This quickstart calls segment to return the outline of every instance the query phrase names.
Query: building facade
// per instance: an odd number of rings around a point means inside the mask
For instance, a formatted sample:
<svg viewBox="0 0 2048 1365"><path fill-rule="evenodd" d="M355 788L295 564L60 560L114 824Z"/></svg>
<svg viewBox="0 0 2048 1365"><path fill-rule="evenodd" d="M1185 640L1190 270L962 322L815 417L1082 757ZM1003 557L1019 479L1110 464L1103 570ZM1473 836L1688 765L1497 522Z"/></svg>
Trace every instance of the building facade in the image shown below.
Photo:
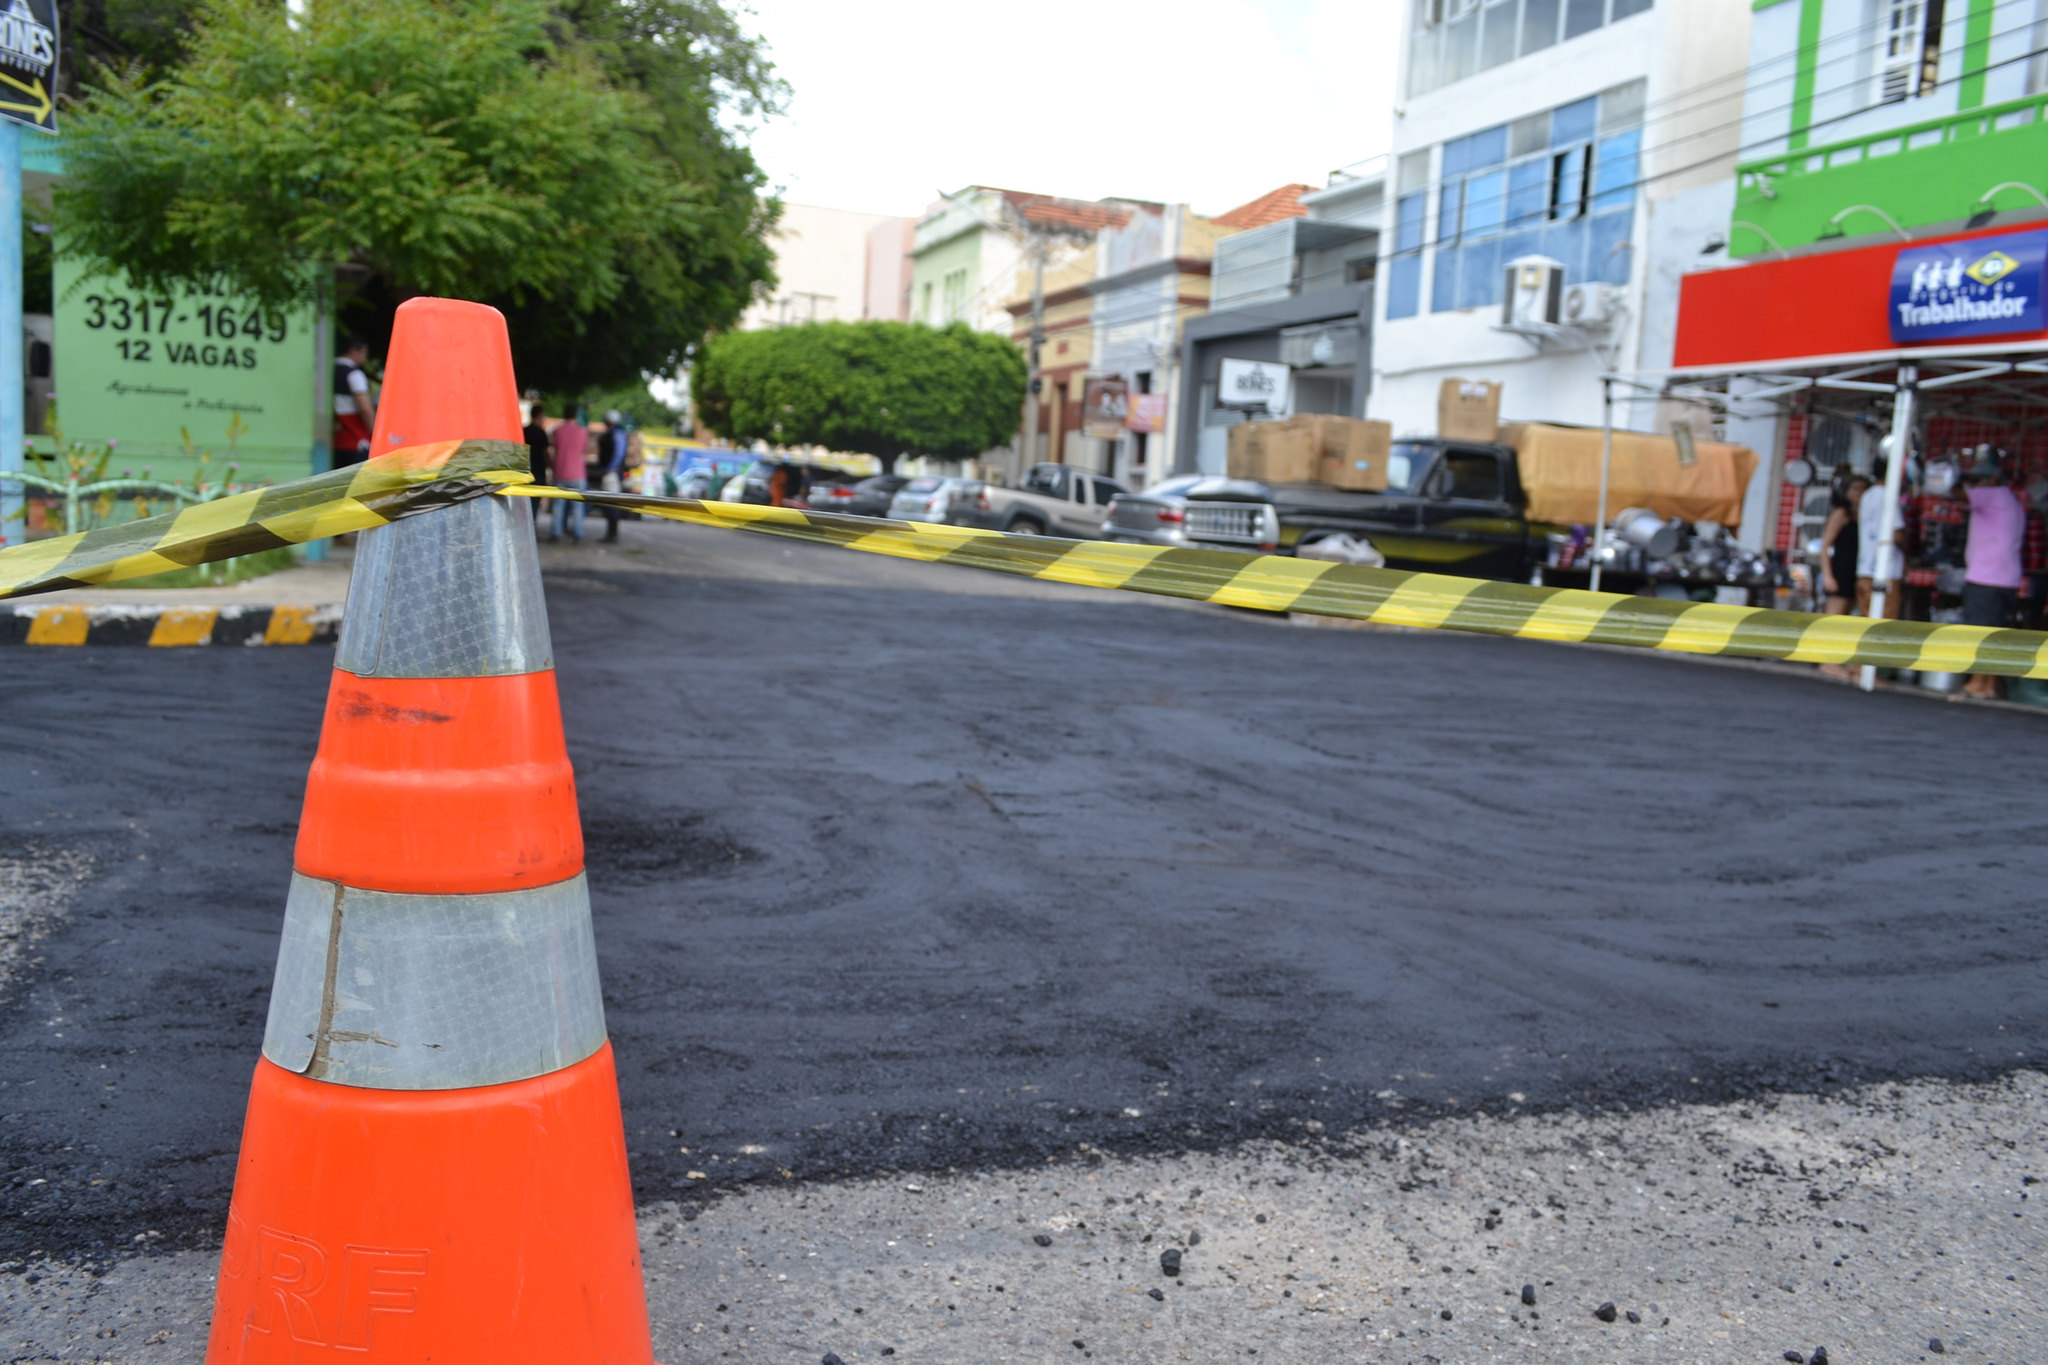
<svg viewBox="0 0 2048 1365"><path fill-rule="evenodd" d="M1724 247L1741 123L1751 6L1728 0L1405 0L1400 103L1396 105L1368 411L1406 435L1434 431L1440 386L1449 377L1500 381L1504 418L1598 424L1602 373L1668 360L1678 277L1705 252ZM1561 277L1559 316L1510 317L1503 311L1509 263L1538 257ZM1657 420L1654 403L1622 411L1623 423L1649 429ZM1652 260L1652 244L1683 257L1681 265Z"/></svg>
<svg viewBox="0 0 2048 1365"><path fill-rule="evenodd" d="M961 321L980 331L1008 331L1009 317L1003 306L1011 291L1023 250L1022 241L1011 222L1006 191L982 186L969 186L933 204L916 222L913 233L907 320L937 327Z"/></svg>
<svg viewBox="0 0 2048 1365"><path fill-rule="evenodd" d="M1336 172L1326 188L1291 185L1217 217L1216 222L1245 229L1217 242L1209 313L1187 323L1181 348L1183 381L1176 405L1174 472L1223 473L1229 427L1248 418L1246 410L1228 403L1218 389L1225 361L1236 360L1286 365L1290 381L1267 408L1269 414L1304 412L1364 416L1371 385L1370 358L1374 291L1385 183L1383 160Z"/></svg>
<svg viewBox="0 0 2048 1365"><path fill-rule="evenodd" d="M870 312L876 287L874 240L878 235L901 242L910 219L789 202L770 240L775 252L776 287L749 306L736 327L742 331L823 321L853 321L875 316L897 318L896 306L884 296L885 313ZM901 264L880 281L883 294L901 293ZM890 265L884 251L882 266Z"/></svg>
<svg viewBox="0 0 2048 1365"><path fill-rule="evenodd" d="M1236 229L1178 205L1118 200L1090 204L1026 205L1025 214L1065 234L1047 246L1036 422L1027 408L1026 431L1036 433L1030 449L1020 452L1019 466L1041 461L1069 463L1141 488L1172 472L1179 404L1181 336L1186 324L1209 308L1211 268L1217 245ZM1028 260L1017 274L1006 307L1018 345L1030 348L1034 275ZM1091 433L1084 409L1091 383L1120 395L1126 416L1114 426L1099 421ZM1060 222L1043 221L1056 212Z"/></svg>
<svg viewBox="0 0 2048 1365"><path fill-rule="evenodd" d="M1743 147L1720 236L1727 246L1686 273L1669 367L1688 380L1704 373L1735 389L1747 370L1775 376L1854 371L1851 382L1786 398L1746 419L1756 434L1745 439L1769 461L1757 483L1761 540L1796 560L1812 554L1842 475L1872 466L1899 411L1892 391L1911 362L1919 366L1912 445L1925 459L1969 462L1981 446L2003 450L2015 478L2048 477L2048 445L2033 415L2048 398L2028 368L1999 375L2000 365L2035 366L2048 343L2038 315L1928 326L1911 310L2038 296L2040 283L2012 265L2048 253L2048 5L2035 0L1754 0L1743 117ZM1909 550L1908 605L1939 578L1917 545ZM1986 261L2008 274L1983 275Z"/></svg>
<svg viewBox="0 0 2048 1365"><path fill-rule="evenodd" d="M2048 5L2034 0L1756 0L1743 143L1729 249L1733 256L1755 258L1891 235L1919 236L1981 224L2048 216Z"/></svg>

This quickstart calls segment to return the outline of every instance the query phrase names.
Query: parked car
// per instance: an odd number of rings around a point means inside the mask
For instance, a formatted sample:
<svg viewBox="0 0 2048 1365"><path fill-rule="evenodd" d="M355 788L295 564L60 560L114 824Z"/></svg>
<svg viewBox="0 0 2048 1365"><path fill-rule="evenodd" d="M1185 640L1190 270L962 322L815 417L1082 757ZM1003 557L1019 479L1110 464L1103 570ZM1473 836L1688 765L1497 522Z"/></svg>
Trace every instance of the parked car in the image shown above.
<svg viewBox="0 0 2048 1365"><path fill-rule="evenodd" d="M877 475L851 483L838 483L821 487L814 486L806 500L809 509L842 514L877 517L888 516L893 497L910 481L906 476L890 475Z"/></svg>
<svg viewBox="0 0 2048 1365"><path fill-rule="evenodd" d="M892 519L972 526L985 526L989 505L989 487L980 480L926 476L910 480L895 494L888 514Z"/></svg>
<svg viewBox="0 0 2048 1365"><path fill-rule="evenodd" d="M1278 548L1279 518L1265 506L1267 491L1263 484L1198 474L1173 477L1140 493L1120 493L1110 501L1099 535L1109 541L1186 548L1198 542L1209 549L1225 547L1264 552Z"/></svg>
<svg viewBox="0 0 2048 1365"><path fill-rule="evenodd" d="M1114 480L1065 465L1044 463L1033 466L1017 489L991 488L986 525L1015 534L1049 535L1080 539L1097 538L1110 501L1128 490Z"/></svg>

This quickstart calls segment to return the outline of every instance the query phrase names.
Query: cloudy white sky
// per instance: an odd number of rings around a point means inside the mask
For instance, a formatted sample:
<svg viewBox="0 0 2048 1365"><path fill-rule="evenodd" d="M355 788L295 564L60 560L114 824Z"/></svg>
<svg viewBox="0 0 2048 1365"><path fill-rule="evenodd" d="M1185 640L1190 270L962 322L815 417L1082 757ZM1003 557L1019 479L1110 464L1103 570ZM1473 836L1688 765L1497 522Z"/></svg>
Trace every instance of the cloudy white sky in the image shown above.
<svg viewBox="0 0 2048 1365"><path fill-rule="evenodd" d="M1325 183L1329 170L1385 151L1389 135L1399 0L1097 0L1050 8L942 0L752 0L751 28L762 34L793 93L786 112L754 133L752 146L773 181L789 200L869 212L915 215L942 191L974 183L1085 198L1117 196L1190 204L1197 212L1218 213L1286 182Z"/></svg>

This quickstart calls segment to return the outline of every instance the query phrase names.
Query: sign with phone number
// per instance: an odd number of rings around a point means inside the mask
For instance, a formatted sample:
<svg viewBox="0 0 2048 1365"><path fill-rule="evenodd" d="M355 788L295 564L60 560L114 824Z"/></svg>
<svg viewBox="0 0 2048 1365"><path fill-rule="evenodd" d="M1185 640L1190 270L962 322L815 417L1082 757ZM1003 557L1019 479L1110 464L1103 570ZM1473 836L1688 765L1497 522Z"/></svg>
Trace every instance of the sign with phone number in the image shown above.
<svg viewBox="0 0 2048 1365"><path fill-rule="evenodd" d="M85 277L74 262L57 262L54 381L60 422L67 439L91 443L118 442L119 460L174 457L187 444L225 456L230 425L241 419L236 451L245 462L283 463L287 474L303 473L314 437L317 384L312 314L265 311L242 299L208 289L149 295L101 277Z"/></svg>

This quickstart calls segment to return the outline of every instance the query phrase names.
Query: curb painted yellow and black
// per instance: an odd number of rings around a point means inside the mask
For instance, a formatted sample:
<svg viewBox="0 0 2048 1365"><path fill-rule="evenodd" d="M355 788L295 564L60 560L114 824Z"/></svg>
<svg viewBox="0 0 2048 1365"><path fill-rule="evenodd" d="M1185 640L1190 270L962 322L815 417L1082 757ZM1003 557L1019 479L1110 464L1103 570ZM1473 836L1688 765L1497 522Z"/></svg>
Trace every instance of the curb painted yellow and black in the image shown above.
<svg viewBox="0 0 2048 1365"><path fill-rule="evenodd" d="M337 639L343 610L340 604L259 606L184 606L100 604L17 605L0 608L0 645L79 646L125 645L162 647L298 645L332 643Z"/></svg>
<svg viewBox="0 0 2048 1365"><path fill-rule="evenodd" d="M757 532L927 562L940 562L1063 583L1184 598L1237 607L1558 642L1618 645L1703 655L2048 678L2048 633L1807 614L1515 584L1232 552L1070 541L961 527L891 521L754 505L578 491L531 484L523 444L476 440L406 448L353 467L124 525L0 550L0 600L77 585L108 583L371 527L491 492L578 500L683 522Z"/></svg>

